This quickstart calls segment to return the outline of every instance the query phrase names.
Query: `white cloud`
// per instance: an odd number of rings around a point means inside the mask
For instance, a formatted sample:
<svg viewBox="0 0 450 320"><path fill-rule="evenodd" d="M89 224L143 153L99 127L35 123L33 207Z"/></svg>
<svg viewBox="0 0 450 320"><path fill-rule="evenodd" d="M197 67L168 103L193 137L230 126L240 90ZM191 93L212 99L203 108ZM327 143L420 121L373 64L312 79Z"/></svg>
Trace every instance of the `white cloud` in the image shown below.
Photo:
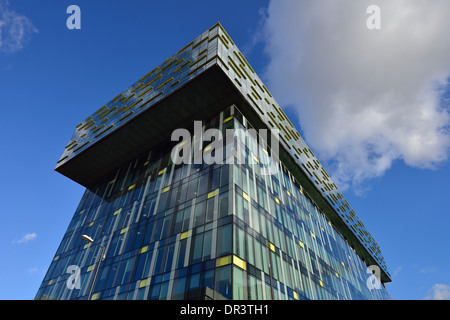
<svg viewBox="0 0 450 320"><path fill-rule="evenodd" d="M428 295L423 299L428 300L450 300L450 285L440 284L436 284L428 291Z"/></svg>
<svg viewBox="0 0 450 320"><path fill-rule="evenodd" d="M22 244L22 243L26 243L37 238L37 234L35 233L29 233L27 234L19 240L14 240L13 243Z"/></svg>
<svg viewBox="0 0 450 320"><path fill-rule="evenodd" d="M395 277L399 275L403 268L404 267L400 266L396 268L392 273L393 276Z"/></svg>
<svg viewBox="0 0 450 320"><path fill-rule="evenodd" d="M439 271L438 268L437 268L433 266L429 267L425 267L420 269L419 272L425 274L430 274L437 273Z"/></svg>
<svg viewBox="0 0 450 320"><path fill-rule="evenodd" d="M344 189L349 186L360 187L368 180L383 175L397 159L413 167L433 169L448 158L450 143L450 126L449 103L443 104L441 100L444 86L449 91L450 61L450 39L447 34L450 29L450 0L406 0L334 1L323 0L319 1L270 1L265 20L266 50L270 59L265 75L274 96L281 105L295 108L305 139L325 165L340 188ZM370 4L377 4L381 10L381 30L369 30L366 26L367 15L366 10Z"/></svg>
<svg viewBox="0 0 450 320"><path fill-rule="evenodd" d="M33 33L37 33L38 31L27 17L19 14L10 8L8 0L0 0L0 52L7 53L13 53L21 50L28 41Z"/></svg>
<svg viewBox="0 0 450 320"><path fill-rule="evenodd" d="M35 267L33 267L27 270L27 271L29 275L32 275L38 272L38 269Z"/></svg>

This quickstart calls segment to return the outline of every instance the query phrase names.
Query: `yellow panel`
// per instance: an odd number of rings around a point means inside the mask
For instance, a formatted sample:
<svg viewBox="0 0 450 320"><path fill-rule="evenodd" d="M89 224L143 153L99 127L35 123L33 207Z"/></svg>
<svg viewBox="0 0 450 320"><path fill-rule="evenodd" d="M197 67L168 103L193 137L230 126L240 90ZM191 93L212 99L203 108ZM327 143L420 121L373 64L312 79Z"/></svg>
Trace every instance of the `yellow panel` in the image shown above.
<svg viewBox="0 0 450 320"><path fill-rule="evenodd" d="M222 64L224 68L225 66L226 70L229 70L229 68L219 55L216 56L218 59Z"/></svg>
<svg viewBox="0 0 450 320"><path fill-rule="evenodd" d="M139 288L142 288L146 286L148 281L148 279L143 279L145 280L141 280L139 286Z"/></svg>
<svg viewBox="0 0 450 320"><path fill-rule="evenodd" d="M241 268L241 269L246 270L246 262L238 257L234 255L233 256L233 264Z"/></svg>
<svg viewBox="0 0 450 320"><path fill-rule="evenodd" d="M233 119L233 116L231 116L227 118L223 121L225 123Z"/></svg>
<svg viewBox="0 0 450 320"><path fill-rule="evenodd" d="M87 270L87 272L89 272L93 270L95 266L96 265L90 265Z"/></svg>
<svg viewBox="0 0 450 320"><path fill-rule="evenodd" d="M294 299L298 300L299 299L298 295L295 291L293 292L294 298Z"/></svg>
<svg viewBox="0 0 450 320"><path fill-rule="evenodd" d="M170 186L167 187L162 190L162 193L164 193L170 190Z"/></svg>
<svg viewBox="0 0 450 320"><path fill-rule="evenodd" d="M149 88L144 91L141 92L138 97L140 98L141 97L147 93L154 88L152 87L154 86L150 86Z"/></svg>
<svg viewBox="0 0 450 320"><path fill-rule="evenodd" d="M324 287L324 285L322 281L320 279L319 282L320 286Z"/></svg>
<svg viewBox="0 0 450 320"><path fill-rule="evenodd" d="M68 148L67 151L69 151L74 148L74 147L78 145L78 143L75 143L75 144Z"/></svg>
<svg viewBox="0 0 450 320"><path fill-rule="evenodd" d="M299 244L303 249L304 247L304 246L303 242L299 240Z"/></svg>
<svg viewBox="0 0 450 320"><path fill-rule="evenodd" d="M97 138L101 135L108 131L109 130L114 127L114 125L110 125L109 127L102 131L94 137Z"/></svg>
<svg viewBox="0 0 450 320"><path fill-rule="evenodd" d="M186 239L189 235L189 231L185 231L187 232L183 232L180 237L180 240Z"/></svg>
<svg viewBox="0 0 450 320"><path fill-rule="evenodd" d="M128 231L128 227L122 229L121 230L120 234L122 234Z"/></svg>
<svg viewBox="0 0 450 320"><path fill-rule="evenodd" d="M139 252L139 254L144 253L148 251L148 246L145 246L141 248Z"/></svg>
<svg viewBox="0 0 450 320"><path fill-rule="evenodd" d="M315 240L316 237L314 233L312 232L311 231L311 235Z"/></svg>
<svg viewBox="0 0 450 320"><path fill-rule="evenodd" d="M143 166L147 166L149 163L149 161L146 161L143 165Z"/></svg>
<svg viewBox="0 0 450 320"><path fill-rule="evenodd" d="M158 90L160 89L168 83L172 81L173 80L175 79L173 77L167 80L163 83L157 87L157 91Z"/></svg>
<svg viewBox="0 0 450 320"><path fill-rule="evenodd" d="M176 59L174 60L158 71L155 73L161 75L161 72L168 68L169 67L179 59ZM169 60L168 58L167 62Z"/></svg>
<svg viewBox="0 0 450 320"><path fill-rule="evenodd" d="M127 112L129 110L139 103L143 101L143 98L142 98L138 100L134 102L134 103L124 110L121 112L123 113Z"/></svg>
<svg viewBox="0 0 450 320"><path fill-rule="evenodd" d="M269 241L269 245L270 251L271 249L274 253L275 251L275 246L271 243Z"/></svg>
<svg viewBox="0 0 450 320"><path fill-rule="evenodd" d="M279 204L280 203L278 198L276 197L274 197L277 204Z"/></svg>
<svg viewBox="0 0 450 320"><path fill-rule="evenodd" d="M158 174L159 175L163 174L166 170L166 168L165 168L161 170L160 170Z"/></svg>
<svg viewBox="0 0 450 320"><path fill-rule="evenodd" d="M121 121L125 119L131 115L134 114L134 111L130 111L129 113L119 119L119 121Z"/></svg>
<svg viewBox="0 0 450 320"><path fill-rule="evenodd" d="M59 260L59 256L60 258L59 254L58 256L54 257L53 261L55 261Z"/></svg>
<svg viewBox="0 0 450 320"><path fill-rule="evenodd" d="M189 71L188 75L189 75L195 72L210 62L214 60L217 56L215 56L211 58L195 68L194 70Z"/></svg>
<svg viewBox="0 0 450 320"><path fill-rule="evenodd" d="M73 152L76 152L91 142L89 141L86 142L82 145L75 149Z"/></svg>
<svg viewBox="0 0 450 320"><path fill-rule="evenodd" d="M207 37L203 39L193 46L192 49L196 48L198 46L204 42L205 41L209 39L209 37Z"/></svg>
<svg viewBox="0 0 450 320"><path fill-rule="evenodd" d="M216 267L220 267L226 265L231 264L232 258L232 256L230 255L228 256L227 256L216 259Z"/></svg>
<svg viewBox="0 0 450 320"><path fill-rule="evenodd" d="M207 55L206 54L200 57L198 57L198 59L190 64L189 67L190 68L191 68L197 64L202 60L207 58Z"/></svg>
<svg viewBox="0 0 450 320"><path fill-rule="evenodd" d="M207 199L214 197L217 193L218 195L218 189L215 190L211 192L209 192L207 197L209 198Z"/></svg>
<svg viewBox="0 0 450 320"><path fill-rule="evenodd" d="M117 210L116 210L113 215L116 215L120 213L122 209L121 208Z"/></svg>
<svg viewBox="0 0 450 320"><path fill-rule="evenodd" d="M132 90L131 91L132 93L140 88L143 84L144 83L140 83L139 85Z"/></svg>
<svg viewBox="0 0 450 320"><path fill-rule="evenodd" d="M133 188L137 185L134 184L130 186L129 186L128 190L134 189Z"/></svg>
<svg viewBox="0 0 450 320"><path fill-rule="evenodd" d="M178 71L184 67L192 61L190 60L189 60L174 70L174 73Z"/></svg>
<svg viewBox="0 0 450 320"><path fill-rule="evenodd" d="M193 41L191 41L191 42L177 52L178 53L179 53L186 49L191 45L193 44Z"/></svg>
<svg viewBox="0 0 450 320"><path fill-rule="evenodd" d="M93 294L91 298L91 300L97 300L100 296L100 292Z"/></svg>
<svg viewBox="0 0 450 320"><path fill-rule="evenodd" d="M95 129L93 127L92 132L94 133L98 132L100 130L104 127L105 127L105 124L104 124L99 127Z"/></svg>
<svg viewBox="0 0 450 320"><path fill-rule="evenodd" d="M204 152L209 151L212 147L211 143L210 145L207 146L204 150Z"/></svg>
<svg viewBox="0 0 450 320"><path fill-rule="evenodd" d="M249 201L249 197L244 191L243 193L243 198L248 201Z"/></svg>

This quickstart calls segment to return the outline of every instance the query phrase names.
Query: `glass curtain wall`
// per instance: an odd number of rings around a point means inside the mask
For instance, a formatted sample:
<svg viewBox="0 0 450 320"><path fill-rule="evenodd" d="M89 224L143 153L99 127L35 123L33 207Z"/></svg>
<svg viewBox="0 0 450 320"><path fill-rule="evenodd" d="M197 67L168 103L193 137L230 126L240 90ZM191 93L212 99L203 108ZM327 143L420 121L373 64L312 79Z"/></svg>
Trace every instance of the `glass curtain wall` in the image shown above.
<svg viewBox="0 0 450 320"><path fill-rule="evenodd" d="M74 215L37 294L35 299L87 299L93 285L91 299L310 299L391 299L383 285L378 289L369 289L367 268L282 164L278 163L274 174L266 174L271 152L257 137L245 133L252 127L235 106L231 106L203 125L203 130L216 129L222 133L223 152L220 163L208 164L204 161L177 164L173 162L171 154L176 142L172 142L148 152L115 170L102 181L86 190ZM80 238L85 233L106 249L104 259L100 261L101 248ZM211 141L205 141L193 134L192 141L200 141L203 156L211 147ZM235 129L231 135L227 129Z"/></svg>

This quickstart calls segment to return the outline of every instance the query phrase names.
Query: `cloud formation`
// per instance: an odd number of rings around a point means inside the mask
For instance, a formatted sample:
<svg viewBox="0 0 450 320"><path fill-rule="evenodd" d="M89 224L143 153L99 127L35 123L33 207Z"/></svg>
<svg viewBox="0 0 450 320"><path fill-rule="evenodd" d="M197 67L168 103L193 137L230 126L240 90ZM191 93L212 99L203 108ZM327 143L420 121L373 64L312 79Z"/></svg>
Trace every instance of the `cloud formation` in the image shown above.
<svg viewBox="0 0 450 320"><path fill-rule="evenodd" d="M447 159L450 145L450 121L448 93L450 89L450 39L447 34L450 29L450 0L423 1L419 0L405 0L335 1L323 0L319 1L270 1L266 14L264 28L266 51L270 59L265 75L274 96L283 107L294 108L299 117L299 121L304 138L319 157L341 189L349 187L360 188L369 180L383 175L396 160L402 160L409 166L432 169ZM370 15L366 12L367 6L377 4L381 10L381 30L368 30L366 23Z"/></svg>
<svg viewBox="0 0 450 320"><path fill-rule="evenodd" d="M5 53L14 53L21 50L30 39L32 34L37 33L38 31L27 17L19 14L10 8L9 2L6 0L0 0L0 52Z"/></svg>
<svg viewBox="0 0 450 320"><path fill-rule="evenodd" d="M428 300L450 300L450 285L440 284L435 284L429 291L427 296L423 299Z"/></svg>
<svg viewBox="0 0 450 320"><path fill-rule="evenodd" d="M16 241L16 240L12 242L19 244L26 243L32 240L35 240L37 238L37 234L35 233L29 233L27 234L22 238L21 239Z"/></svg>

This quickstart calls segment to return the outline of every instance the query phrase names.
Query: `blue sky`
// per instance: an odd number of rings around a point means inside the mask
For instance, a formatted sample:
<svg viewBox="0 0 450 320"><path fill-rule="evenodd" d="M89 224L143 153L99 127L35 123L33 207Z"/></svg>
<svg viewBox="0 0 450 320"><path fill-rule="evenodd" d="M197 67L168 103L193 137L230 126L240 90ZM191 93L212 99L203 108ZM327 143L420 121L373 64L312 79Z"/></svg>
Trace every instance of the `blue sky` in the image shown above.
<svg viewBox="0 0 450 320"><path fill-rule="evenodd" d="M446 200L449 189L450 165L447 159L449 145L449 109L450 43L443 33L450 25L436 12L450 13L448 3L437 1L427 7L413 1L394 8L383 1L371 1L381 6L382 28L370 33L365 26L367 5L346 1L335 7L328 0L315 1L313 6L303 1L276 3L264 0L230 1L105 1L0 0L0 144L1 148L0 167L1 232L0 299L33 299L83 193L83 188L53 170L78 123L219 20L319 158L380 246L394 282L386 285L394 299L450 299L450 217ZM67 7L76 3L81 9L81 30L70 30L66 27ZM423 28L431 15L434 20L433 27ZM396 16L399 11L410 13Z"/></svg>

